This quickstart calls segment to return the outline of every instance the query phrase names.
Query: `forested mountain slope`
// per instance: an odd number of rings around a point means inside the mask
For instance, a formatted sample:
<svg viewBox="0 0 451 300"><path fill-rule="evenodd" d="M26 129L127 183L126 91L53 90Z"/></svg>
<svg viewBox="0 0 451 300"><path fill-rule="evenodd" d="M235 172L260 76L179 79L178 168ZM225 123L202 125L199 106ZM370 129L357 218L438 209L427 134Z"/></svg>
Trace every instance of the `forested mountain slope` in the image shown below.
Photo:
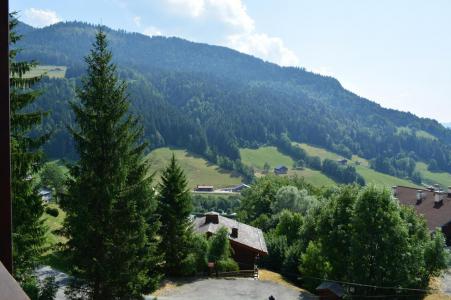
<svg viewBox="0 0 451 300"><path fill-rule="evenodd" d="M255 147L265 144L275 144L284 133L294 142L314 144L348 157L355 154L372 161L372 166L381 171L401 177L413 177L415 161L423 161L431 165L432 170L451 171L451 131L434 120L419 118L411 114L383 108L379 105L345 90L336 79L312 73L300 68L278 66L227 48L196 43L177 38L153 37L105 28L121 77L129 82L129 91L134 110L142 116L146 135L153 147L168 146L180 146L213 160L221 159L223 164L231 164L240 157L239 148ZM19 58L34 59L42 64L67 66L66 79L47 79L40 85L46 91L38 104L52 113L44 127L54 131L54 137L46 148L47 153L54 157L73 157L71 142L64 125L73 120L67 103L74 99L74 89L85 69L83 57L87 54L98 27L78 22L68 22L37 29L21 24L21 31L25 35L19 46L24 49Z"/></svg>

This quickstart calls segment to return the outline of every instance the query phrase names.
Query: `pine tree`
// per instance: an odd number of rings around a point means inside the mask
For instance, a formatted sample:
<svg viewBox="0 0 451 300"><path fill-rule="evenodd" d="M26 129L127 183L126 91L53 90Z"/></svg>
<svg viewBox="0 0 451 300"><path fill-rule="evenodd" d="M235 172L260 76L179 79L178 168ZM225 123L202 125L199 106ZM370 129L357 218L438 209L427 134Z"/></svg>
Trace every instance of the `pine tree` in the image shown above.
<svg viewBox="0 0 451 300"><path fill-rule="evenodd" d="M66 235L69 239L67 252L72 273L78 280L72 282L71 289L72 295L81 295L90 299L141 299L143 293L152 292L160 278L155 270L159 260L156 250L157 219L155 215L156 204L153 192L151 188L152 178L149 174L149 164L144 158L144 151L148 145L141 142L143 131L136 118L129 113L129 100L126 94L126 83L118 79L115 65L111 63L112 54L108 49L106 34L100 29L96 36L96 40L90 53L85 59L88 65L87 74L82 81L82 87L78 91L79 102L71 103L78 126L70 129L74 138L79 156L79 161L69 169L72 178L68 183L69 196L61 202L67 213L65 224Z"/></svg>
<svg viewBox="0 0 451 300"><path fill-rule="evenodd" d="M158 214L160 218L161 225L159 233L161 240L160 247L161 253L164 253L166 274L171 275L180 275L181 268L181 263L186 257L190 251L190 240L192 233L191 222L189 218L192 208L192 204L191 195L187 187L187 180L185 174L178 164L173 153L173 155L169 164L162 174L159 189L160 192L158 206Z"/></svg>
<svg viewBox="0 0 451 300"><path fill-rule="evenodd" d="M44 211L41 198L38 193L33 175L42 167L42 153L39 149L47 139L49 135L30 135L31 131L40 125L45 113L40 111L32 111L29 106L34 103L41 92L32 88L42 77L35 77L23 76L29 71L36 66L37 62L17 61L16 56L20 50L15 45L22 37L15 32L18 21L12 12L9 22L10 30L10 50L9 54L10 64L10 81L11 121L12 186L13 224L13 248L14 276L32 299L37 299L39 292L37 281L33 273L44 250L45 235L46 231L42 218Z"/></svg>

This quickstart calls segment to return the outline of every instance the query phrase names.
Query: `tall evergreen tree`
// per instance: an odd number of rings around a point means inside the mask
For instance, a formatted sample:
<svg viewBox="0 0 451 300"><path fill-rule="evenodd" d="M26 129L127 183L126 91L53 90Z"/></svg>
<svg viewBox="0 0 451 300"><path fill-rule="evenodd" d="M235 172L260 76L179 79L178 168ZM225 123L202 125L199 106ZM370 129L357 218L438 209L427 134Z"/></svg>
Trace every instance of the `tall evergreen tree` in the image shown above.
<svg viewBox="0 0 451 300"><path fill-rule="evenodd" d="M185 174L178 164L174 155L173 155L169 164L162 174L159 189L160 193L158 207L158 214L160 218L161 226L159 231L161 239L160 248L165 258L165 268L166 274L173 275L179 275L181 270L181 262L185 259L189 252L189 242L192 234L191 223L189 217L192 210L192 204L191 195L187 187L187 180Z"/></svg>
<svg viewBox="0 0 451 300"><path fill-rule="evenodd" d="M69 196L62 202L67 214L65 225L66 233L69 239L67 245L71 271L77 280L72 283L72 296L81 294L88 299L141 299L143 293L149 292L156 287L159 277L155 270L160 258L156 254L156 231L158 227L155 212L156 204L151 186L152 178L149 174L149 164L144 158L144 151L147 145L141 141L143 131L136 118L129 113L129 100L126 94L126 83L118 79L116 66L111 63L112 54L108 49L106 34L100 29L96 36L96 40L90 53L85 59L88 66L87 74L82 81L82 86L78 93L79 102L73 102L71 106L75 114L78 127L71 129L79 156L79 161L70 168L71 178L68 184Z"/></svg>
<svg viewBox="0 0 451 300"><path fill-rule="evenodd" d="M12 173L13 232L13 246L14 276L32 299L38 299L39 289L33 272L44 250L45 234L46 230L42 218L44 211L41 198L38 193L33 176L37 173L42 165L42 153L39 149L48 138L47 134L38 136L31 135L31 131L41 124L42 119L45 113L40 111L33 111L29 106L34 103L41 92L31 88L42 78L39 76L35 77L23 76L38 64L33 61L16 61L16 56L20 50L15 45L22 37L15 32L18 21L13 12L10 16L10 43L10 50L9 54L10 64L11 133Z"/></svg>

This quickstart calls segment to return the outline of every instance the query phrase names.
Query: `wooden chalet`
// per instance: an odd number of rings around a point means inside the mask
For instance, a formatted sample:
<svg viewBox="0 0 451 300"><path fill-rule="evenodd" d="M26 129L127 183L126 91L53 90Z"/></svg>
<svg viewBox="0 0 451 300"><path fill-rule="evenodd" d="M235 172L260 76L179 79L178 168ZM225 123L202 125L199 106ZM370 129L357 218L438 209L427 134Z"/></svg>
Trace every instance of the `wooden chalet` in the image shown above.
<svg viewBox="0 0 451 300"><path fill-rule="evenodd" d="M285 166L282 165L278 166L274 168L274 172L276 175L280 175L287 174L288 170L289 169Z"/></svg>
<svg viewBox="0 0 451 300"><path fill-rule="evenodd" d="M208 185L197 185L195 189L196 192L213 192L214 190L214 186Z"/></svg>
<svg viewBox="0 0 451 300"><path fill-rule="evenodd" d="M259 257L267 255L268 253L263 233L260 229L251 226L229 218L224 217L215 212L209 212L203 216L194 219L194 230L200 233L205 234L209 237L216 233L220 228L224 227L228 229L229 233L229 238L232 250L232 257L239 265L241 269L252 269L257 262Z"/></svg>

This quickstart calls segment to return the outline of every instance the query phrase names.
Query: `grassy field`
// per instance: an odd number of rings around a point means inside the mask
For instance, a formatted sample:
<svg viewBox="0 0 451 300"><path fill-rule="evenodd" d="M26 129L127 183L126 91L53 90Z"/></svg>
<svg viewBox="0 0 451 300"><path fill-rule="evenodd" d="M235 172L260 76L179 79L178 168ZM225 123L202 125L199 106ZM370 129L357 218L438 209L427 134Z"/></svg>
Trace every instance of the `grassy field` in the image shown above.
<svg viewBox="0 0 451 300"><path fill-rule="evenodd" d="M272 172L274 167L281 165L285 165L289 170L287 175L296 175L305 178L306 182L316 186L335 185L334 181L318 171L306 168L303 170L291 170L294 162L292 158L279 152L276 147L269 146L267 147L261 147L257 149L240 149L241 158L244 164L254 167L257 176L262 176L263 167L266 162L270 165L270 171Z"/></svg>
<svg viewBox="0 0 451 300"><path fill-rule="evenodd" d="M279 165L284 165L289 168L291 168L294 162L292 158L279 152L276 147L271 146L267 147L261 147L257 149L250 149L246 148L240 150L241 159L245 164L253 167L258 171L262 171L265 163L268 163L271 169Z"/></svg>
<svg viewBox="0 0 451 300"><path fill-rule="evenodd" d="M41 75L46 76L50 78L64 78L66 74L67 68L66 66L45 65L40 65L26 73L24 76L26 78L36 77Z"/></svg>
<svg viewBox="0 0 451 300"><path fill-rule="evenodd" d="M420 172L422 174L423 178L423 182L427 184L434 184L438 183L443 187L441 188L446 188L451 185L451 175L450 173L442 172L430 172L427 167L427 164L426 164L422 162L418 162L416 166L416 170Z"/></svg>
<svg viewBox="0 0 451 300"><path fill-rule="evenodd" d="M189 187L192 188L199 184L200 185L212 185L217 188L232 186L241 183L242 179L238 174L224 170L215 165L210 163L201 157L191 154L184 150L178 149L160 148L152 151L149 155L151 162L151 168L152 172L156 172L156 179L158 179L161 170L165 168L169 161L173 152L186 174L189 182Z"/></svg>
<svg viewBox="0 0 451 300"><path fill-rule="evenodd" d="M313 185L318 187L325 186L329 186L336 185L336 183L331 179L319 171L307 168L303 169L305 170L289 170L288 175L296 175L302 177L304 177L305 181Z"/></svg>
<svg viewBox="0 0 451 300"><path fill-rule="evenodd" d="M427 132L422 130L418 130L417 132L416 130L416 136L420 138L424 138L428 139L437 140L437 138L433 135Z"/></svg>
<svg viewBox="0 0 451 300"><path fill-rule="evenodd" d="M389 187L396 185L411 186L416 187L418 186L410 181L385 174L381 173L369 168L369 164L367 160L358 156L354 155L352 158L352 162L360 162L360 165L355 165L357 172L362 176L363 176L366 182L382 186ZM321 148L306 144L295 144L297 145L306 151L308 155L315 156L319 156L322 160L326 159L330 159L334 160L343 159L343 157L337 154L322 148Z"/></svg>
<svg viewBox="0 0 451 300"><path fill-rule="evenodd" d="M48 205L49 207L58 209L59 213L57 217L54 217L46 213L45 213L43 217L45 226L49 229L46 236L48 246L53 246L60 242L65 242L65 238L58 234L56 231L62 228L62 224L66 215L64 211L60 209L58 205L53 203Z"/></svg>
<svg viewBox="0 0 451 300"><path fill-rule="evenodd" d="M59 244L64 243L68 240L59 234L58 230L60 230L64 221L66 214L63 210L61 210L57 204L52 203L47 206L58 209L59 213L57 217L54 217L46 213L43 216L44 224L48 230L46 236L46 245L47 249L42 258L41 263L44 265L48 265L55 269L65 272L68 272L69 269L68 264L66 257L59 246Z"/></svg>

